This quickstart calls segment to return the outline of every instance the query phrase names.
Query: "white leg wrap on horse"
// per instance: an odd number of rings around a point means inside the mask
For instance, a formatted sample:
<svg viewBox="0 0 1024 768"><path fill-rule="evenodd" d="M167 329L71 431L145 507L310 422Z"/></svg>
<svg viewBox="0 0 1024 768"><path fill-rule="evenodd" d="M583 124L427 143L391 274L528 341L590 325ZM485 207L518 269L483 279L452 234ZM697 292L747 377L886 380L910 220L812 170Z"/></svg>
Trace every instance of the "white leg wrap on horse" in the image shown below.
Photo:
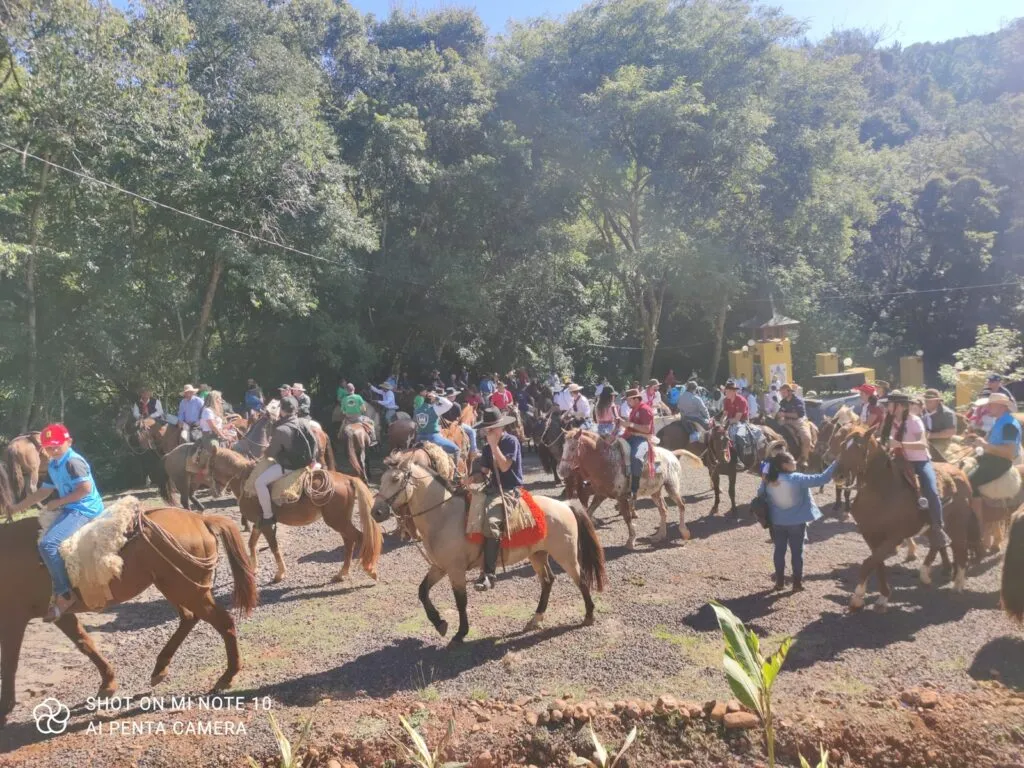
<svg viewBox="0 0 1024 768"><path fill-rule="evenodd" d="M966 573L966 568L957 567L953 588L955 592L961 592L965 589Z"/></svg>
<svg viewBox="0 0 1024 768"><path fill-rule="evenodd" d="M929 586L932 582L931 571L931 567L927 565L922 564L919 573L921 582Z"/></svg>
<svg viewBox="0 0 1024 768"><path fill-rule="evenodd" d="M862 583L857 586L854 594L851 598L850 604L851 608L858 609L864 607L864 598L866 590L866 583Z"/></svg>
<svg viewBox="0 0 1024 768"><path fill-rule="evenodd" d="M885 612L888 606L889 598L884 595L882 595L874 605L874 610L878 612Z"/></svg>

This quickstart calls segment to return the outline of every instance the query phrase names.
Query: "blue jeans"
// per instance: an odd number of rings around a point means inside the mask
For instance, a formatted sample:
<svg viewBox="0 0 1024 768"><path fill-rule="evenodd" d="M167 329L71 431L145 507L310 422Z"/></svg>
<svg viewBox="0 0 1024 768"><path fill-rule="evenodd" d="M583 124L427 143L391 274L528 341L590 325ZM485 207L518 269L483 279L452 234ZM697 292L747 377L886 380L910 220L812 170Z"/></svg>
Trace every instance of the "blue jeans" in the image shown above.
<svg viewBox="0 0 1024 768"><path fill-rule="evenodd" d="M477 434L476 430L469 425L463 424L462 429L469 441L471 452L474 454L478 453Z"/></svg>
<svg viewBox="0 0 1024 768"><path fill-rule="evenodd" d="M796 581L802 580L803 570L803 555L807 523L791 525L773 525L774 539L774 553L775 575L777 580L781 580L785 572L786 551L788 546L791 553L793 576Z"/></svg>
<svg viewBox="0 0 1024 768"><path fill-rule="evenodd" d="M647 440L644 436L633 435L626 439L630 447L630 458L631 491L634 495L638 492L640 481L642 474L644 461L637 459L636 455L641 445L646 444Z"/></svg>
<svg viewBox="0 0 1024 768"><path fill-rule="evenodd" d="M51 576L54 596L59 596L71 591L71 587L65 564L58 550L62 542L71 536L80 528L93 519L77 511L64 509L58 516L53 524L40 539L38 546L39 552Z"/></svg>
<svg viewBox="0 0 1024 768"><path fill-rule="evenodd" d="M457 458L459 454L459 446L439 433L432 433L434 434L422 435L418 438L423 442L429 442L437 445L450 454Z"/></svg>
<svg viewBox="0 0 1024 768"><path fill-rule="evenodd" d="M943 526L943 511L942 502L938 492L936 476L933 463L929 460L908 462L913 468L920 482L922 495L928 500L931 524L940 528Z"/></svg>

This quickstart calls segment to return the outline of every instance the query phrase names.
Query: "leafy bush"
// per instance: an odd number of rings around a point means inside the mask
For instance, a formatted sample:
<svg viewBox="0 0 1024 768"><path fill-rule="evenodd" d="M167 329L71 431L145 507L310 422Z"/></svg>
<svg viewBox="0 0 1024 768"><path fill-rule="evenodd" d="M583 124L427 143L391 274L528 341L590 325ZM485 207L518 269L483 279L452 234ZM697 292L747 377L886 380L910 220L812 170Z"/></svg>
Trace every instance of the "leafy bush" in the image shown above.
<svg viewBox="0 0 1024 768"><path fill-rule="evenodd" d="M1024 337L1019 330L997 327L990 329L987 324L978 325L975 345L955 352L954 357L964 370L992 371L1007 374L1013 378L1024 378L1024 370L1016 368L1024 359ZM956 386L958 371L954 365L942 365L939 370L940 377L947 385Z"/></svg>

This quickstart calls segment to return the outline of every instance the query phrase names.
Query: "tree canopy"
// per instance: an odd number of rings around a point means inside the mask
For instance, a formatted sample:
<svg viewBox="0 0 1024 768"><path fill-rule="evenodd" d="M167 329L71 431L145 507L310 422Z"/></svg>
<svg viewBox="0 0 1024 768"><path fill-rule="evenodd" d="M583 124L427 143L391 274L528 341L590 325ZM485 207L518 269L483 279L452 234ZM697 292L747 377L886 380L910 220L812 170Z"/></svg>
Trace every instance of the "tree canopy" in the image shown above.
<svg viewBox="0 0 1024 768"><path fill-rule="evenodd" d="M113 419L144 383L172 403L184 382L210 381L236 400L250 375L267 385L299 380L330 401L338 375L360 383L405 368L417 380L431 368L534 369L635 378L670 368L720 379L724 350L747 340L744 322L779 310L803 323L794 350L797 377L813 371L813 354L833 346L881 371L920 348L932 373L975 342L979 326L1012 329L1024 324L1024 19L994 34L913 46L883 45L868 31L844 30L811 44L797 21L744 0L597 0L559 20L522 20L494 39L471 10L362 16L343 0L143 0L124 12L101 0L9 0L1 6L0 67L0 433L8 435L63 417L83 441L114 457ZM116 457L99 471L113 477Z"/></svg>

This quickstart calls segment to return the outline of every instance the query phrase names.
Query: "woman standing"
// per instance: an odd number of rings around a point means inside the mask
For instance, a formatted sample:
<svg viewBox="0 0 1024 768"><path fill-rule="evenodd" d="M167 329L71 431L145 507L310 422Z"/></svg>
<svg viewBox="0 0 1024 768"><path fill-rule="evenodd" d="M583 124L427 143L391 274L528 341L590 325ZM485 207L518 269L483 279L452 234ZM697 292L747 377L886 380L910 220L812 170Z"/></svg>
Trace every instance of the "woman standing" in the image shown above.
<svg viewBox="0 0 1024 768"><path fill-rule="evenodd" d="M823 516L812 499L811 489L823 485L831 480L838 463L834 461L824 472L812 475L796 472L796 461L790 453L784 452L771 458L767 463L767 472L758 491L758 496L767 502L774 541L775 591L781 591L784 587L785 562L787 546L791 554L794 592L802 591L803 553L807 524Z"/></svg>

